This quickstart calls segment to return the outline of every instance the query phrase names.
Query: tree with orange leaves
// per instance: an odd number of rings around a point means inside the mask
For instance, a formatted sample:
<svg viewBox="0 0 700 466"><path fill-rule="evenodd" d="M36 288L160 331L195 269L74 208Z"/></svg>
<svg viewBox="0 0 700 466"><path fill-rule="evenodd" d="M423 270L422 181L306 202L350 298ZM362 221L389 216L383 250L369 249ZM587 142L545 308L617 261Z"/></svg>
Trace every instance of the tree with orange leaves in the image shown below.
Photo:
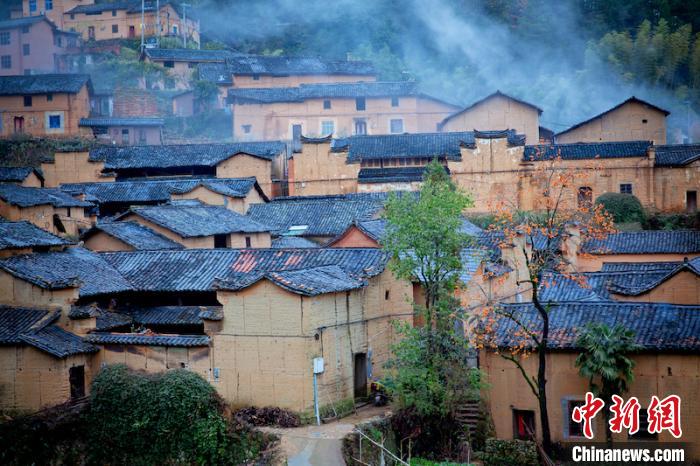
<svg viewBox="0 0 700 466"><path fill-rule="evenodd" d="M576 281L580 286L585 286L585 279L576 272L571 252L563 250L566 244L602 238L614 231L613 220L601 204L593 205L592 193L585 180L600 168L594 165L583 168L570 167L558 156L548 158L535 156L532 161L534 168L524 173L523 178L529 180L538 196L536 211L524 212L504 201L495 206L496 217L489 229L501 247L512 247L516 258L523 262L514 273L518 273L517 283L526 301L528 296L535 311L536 319L523 319L515 306L504 306L496 302L486 303L474 316L474 335L477 347L496 351L502 357L514 363L525 380L538 402L542 435L542 446L546 452L551 452L551 437L547 405L546 382L546 357L550 337L549 314L552 304L540 300L541 287L553 286L555 279ZM510 343L507 348L499 348L496 339L496 331L502 318L510 328L517 329L509 335ZM529 376L523 364L524 359L532 355L538 359L537 376Z"/></svg>

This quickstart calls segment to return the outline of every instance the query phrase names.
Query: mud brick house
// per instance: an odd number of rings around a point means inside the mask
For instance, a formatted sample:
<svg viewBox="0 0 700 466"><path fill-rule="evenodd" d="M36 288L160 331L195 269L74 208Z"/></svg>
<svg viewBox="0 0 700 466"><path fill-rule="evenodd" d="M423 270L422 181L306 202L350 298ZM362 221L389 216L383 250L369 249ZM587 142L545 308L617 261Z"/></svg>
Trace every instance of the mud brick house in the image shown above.
<svg viewBox="0 0 700 466"><path fill-rule="evenodd" d="M61 190L49 188L33 188L10 184L0 184L0 216L11 221L27 220L38 227L55 234L65 234L77 237L79 227L86 227L90 225L90 219L86 212L86 208L93 207L91 203L75 199Z"/></svg>
<svg viewBox="0 0 700 466"><path fill-rule="evenodd" d="M376 80L376 72L372 63L365 61L343 61L325 60L313 57L293 57L283 56L277 57L239 54L227 59L225 63L200 63L197 67L199 79L215 83L219 88L219 102L222 108L226 106L227 92L231 87L261 88L284 87L293 87L301 84L322 83L344 83Z"/></svg>
<svg viewBox="0 0 700 466"><path fill-rule="evenodd" d="M512 128L519 134L525 135L527 144L540 144L539 117L542 113L542 109L534 105L500 92L500 90L450 115L440 122L438 131L447 132L462 132L471 131L478 128Z"/></svg>
<svg viewBox="0 0 700 466"><path fill-rule="evenodd" d="M44 177L40 170L32 167L0 167L0 183L13 183L28 187L43 187L44 183Z"/></svg>
<svg viewBox="0 0 700 466"><path fill-rule="evenodd" d="M600 169L582 185L573 187L566 195L565 201L572 206L581 199L594 199L606 192L630 193L638 197L644 206L654 211L679 212L697 210L697 188L700 184L700 145L654 145L648 141L633 141L598 143L580 143L524 146L524 137L510 130L506 131L359 136L344 138L304 138L301 149L294 152L289 162L289 193L293 195L317 195L418 189L424 168L435 157L443 163L455 182L473 195L476 211L485 211L496 201L508 199L522 209L533 209L538 203L533 196L538 190L532 175L537 166L554 158L562 158L561 167L584 171L594 165Z"/></svg>
<svg viewBox="0 0 700 466"><path fill-rule="evenodd" d="M77 32L87 41L136 38L141 36L141 2L137 0L108 1L82 0L23 0L22 11L24 17L44 15L61 29ZM196 44L200 44L199 29L199 21L184 14L181 8L176 8L176 3L166 0L159 2L160 32L158 28L156 2L150 0L145 2L143 27L145 36L150 37L156 36L186 38Z"/></svg>
<svg viewBox="0 0 700 466"><path fill-rule="evenodd" d="M197 79L201 79L197 72L199 64L224 64L229 60L241 54L225 50L172 49L149 48L144 51L143 59L147 62L158 64L166 68L170 77L174 80L173 84L175 89L188 89L191 87L190 83ZM166 88L165 83L158 83L161 89Z"/></svg>
<svg viewBox="0 0 700 466"><path fill-rule="evenodd" d="M358 219L362 220L379 217L388 196L381 194L360 194L317 196L279 197L266 204L252 204L247 212L249 217L272 228L271 234L276 237L296 237L308 239L317 244L325 243L345 231L348 226Z"/></svg>
<svg viewBox="0 0 700 466"><path fill-rule="evenodd" d="M62 72L61 61L63 55L73 53L79 45L80 39L78 34L60 30L44 16L36 16L29 18L22 18L0 21L0 76L51 73Z"/></svg>
<svg viewBox="0 0 700 466"><path fill-rule="evenodd" d="M270 227L245 216L223 207L202 204L198 201L179 201L167 205L131 208L128 212L117 217L118 220L133 221L142 225L188 248L262 248L271 247Z"/></svg>
<svg viewBox="0 0 700 466"><path fill-rule="evenodd" d="M27 254L35 252L45 252L51 250L61 250L71 243L63 238L54 235L26 221L21 221L13 222L0 220L0 257L7 257L22 254Z"/></svg>
<svg viewBox="0 0 700 466"><path fill-rule="evenodd" d="M676 231L655 231L621 232L610 234L605 239L593 240L581 245L581 253L576 259L576 270L583 272L594 272L603 269L606 263L640 263L679 262L700 257L700 231L690 230L692 231L674 230Z"/></svg>
<svg viewBox="0 0 700 466"><path fill-rule="evenodd" d="M88 75L72 74L44 74L42 75L10 76L0 76L0 106L3 110L1 117L0 135L5 138L15 134L26 134L34 136L78 136L86 134L79 126L80 119L88 116L90 111L90 94L91 84Z"/></svg>
<svg viewBox="0 0 700 466"><path fill-rule="evenodd" d="M575 125L555 135L556 142L561 143L645 140L652 141L656 144L666 144L666 118L670 112L633 96L612 108Z"/></svg>
<svg viewBox="0 0 700 466"><path fill-rule="evenodd" d="M302 135L309 136L325 136L332 135L342 137L358 134L393 134L435 131L439 122L459 108L420 92L414 82L355 82L348 83L301 84L295 87L234 87L228 90L228 99L233 116L233 136L235 140L291 140L298 144Z"/></svg>
<svg viewBox="0 0 700 466"><path fill-rule="evenodd" d="M109 251L157 250L168 249L184 249L184 246L149 228L133 221L124 221L112 222L99 222L93 227L81 235L81 239L87 249L100 252Z"/></svg>
<svg viewBox="0 0 700 466"><path fill-rule="evenodd" d="M162 133L164 122L163 118L153 117L92 117L88 118L81 118L78 126L90 129L95 138L114 144L127 145L148 145L163 144Z"/></svg>
<svg viewBox="0 0 700 466"><path fill-rule="evenodd" d="M176 178L160 180L139 180L112 182L62 184L61 189L75 197L83 196L98 206L100 216L111 216L128 210L131 206L164 204L173 200L194 199L206 204L222 206L244 215L251 204L267 202L267 197L255 178L250 178Z"/></svg>

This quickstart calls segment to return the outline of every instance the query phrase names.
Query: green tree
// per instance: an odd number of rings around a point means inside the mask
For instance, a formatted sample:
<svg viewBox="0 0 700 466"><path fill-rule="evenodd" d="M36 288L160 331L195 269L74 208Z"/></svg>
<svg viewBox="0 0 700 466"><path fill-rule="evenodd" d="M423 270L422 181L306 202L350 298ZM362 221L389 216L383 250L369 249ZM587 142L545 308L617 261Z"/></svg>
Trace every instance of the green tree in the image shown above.
<svg viewBox="0 0 700 466"><path fill-rule="evenodd" d="M391 257L390 268L398 277L421 285L425 294L425 302L415 304L415 312L423 317L424 325L420 327L398 326L403 339L392 348L394 355L388 366L394 369L389 384L402 406L416 408L422 416L448 416L458 402L470 396L478 375L467 367L468 343L462 330L456 331L455 323L463 317L454 293L459 285L459 274L462 269L461 251L470 243L470 237L461 231L463 210L473 204L471 198L457 188L439 161L433 161L427 167L422 186L418 197L408 193L390 196L386 206L387 232L382 245Z"/></svg>
<svg viewBox="0 0 700 466"><path fill-rule="evenodd" d="M643 222L645 218L644 208L638 198L632 194L614 193L604 193L596 199L596 204L601 204L605 209L613 218L616 223Z"/></svg>
<svg viewBox="0 0 700 466"><path fill-rule="evenodd" d="M604 400L607 406L611 405L613 395L621 395L627 391L634 378L633 370L636 363L627 355L639 349L635 341L635 333L618 324L611 328L605 324L588 324L577 340L577 346L582 350L575 362L581 376L589 380L589 386L592 393ZM606 440L608 444L612 444L612 432L606 427ZM605 420L607 427L610 417L610 409L604 409Z"/></svg>

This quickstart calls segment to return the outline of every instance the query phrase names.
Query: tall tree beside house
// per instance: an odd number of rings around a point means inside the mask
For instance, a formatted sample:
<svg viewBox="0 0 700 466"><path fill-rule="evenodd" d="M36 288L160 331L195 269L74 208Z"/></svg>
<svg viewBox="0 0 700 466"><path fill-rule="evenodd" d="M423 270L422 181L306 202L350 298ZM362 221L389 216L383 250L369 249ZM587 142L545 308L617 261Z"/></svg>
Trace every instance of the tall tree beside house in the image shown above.
<svg viewBox="0 0 700 466"><path fill-rule="evenodd" d="M382 245L391 257L390 268L400 278L419 284L424 291L425 301L415 304L415 310L424 324L415 328L408 326L399 328L404 338L394 347L390 367L394 368L391 384L403 408L415 408L421 416L450 416L454 407L468 394L473 386L474 372L467 367L468 343L461 329L456 329L455 322L462 321L459 303L454 296L459 283L459 274L462 269L461 251L470 243L470 237L461 232L463 210L473 204L471 198L457 188L439 162L434 161L427 167L422 187L418 196L406 193L389 197L386 207L387 231Z"/></svg>
<svg viewBox="0 0 700 466"><path fill-rule="evenodd" d="M614 230L613 221L602 205L593 203L585 180L595 175L596 165L575 169L564 166L560 156L538 162L532 172L523 175L523 180L531 183L539 201L540 211L524 212L504 200L494 207L497 213L490 232L502 247L512 248L514 260L513 268L523 301L530 301L539 318L532 321L520 320L516 307L500 306L498 302L488 302L473 314L474 324L474 338L478 347L497 351L499 355L515 364L538 402L543 448L549 454L552 445L547 402L547 357L549 337L549 312L555 304L540 301L540 287L552 286L553 276L575 281L585 287L585 278L576 272L574 259L576 252L568 249L590 239L601 239ZM518 329L511 337L512 344L508 349L496 347L495 325L499 319L506 319ZM528 374L523 363L530 356L537 358L537 375Z"/></svg>
<svg viewBox="0 0 700 466"><path fill-rule="evenodd" d="M612 405L612 395L621 395L628 390L629 386L634 379L633 371L635 363L628 355L639 348L634 340L635 336L633 332L618 324L611 328L604 324L589 324L579 336L577 340L577 346L582 350L575 362L581 376L589 380L590 391L605 401L607 407ZM612 431L606 427L606 440L608 444L612 445ZM603 409L607 427L610 418L610 409Z"/></svg>

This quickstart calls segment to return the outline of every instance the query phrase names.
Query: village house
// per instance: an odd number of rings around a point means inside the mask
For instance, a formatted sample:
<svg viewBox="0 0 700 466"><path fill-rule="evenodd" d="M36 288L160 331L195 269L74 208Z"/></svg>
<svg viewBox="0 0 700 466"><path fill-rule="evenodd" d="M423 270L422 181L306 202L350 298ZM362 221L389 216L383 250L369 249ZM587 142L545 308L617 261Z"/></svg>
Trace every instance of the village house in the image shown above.
<svg viewBox="0 0 700 466"><path fill-rule="evenodd" d="M251 204L268 202L267 196L254 178L250 178L192 178L150 179L113 182L63 184L61 189L75 197L83 196L97 205L99 217L110 216L127 211L130 207L163 204L175 200L191 199L198 200L205 204L222 206L244 215Z"/></svg>
<svg viewBox="0 0 700 466"><path fill-rule="evenodd" d="M0 183L13 183L28 187L43 187L44 183L44 177L40 170L32 167L0 167Z"/></svg>
<svg viewBox="0 0 700 466"><path fill-rule="evenodd" d="M23 254L30 254L36 252L44 252L52 250L61 250L72 243L63 238L54 235L26 221L19 221L15 222L0 220L0 258Z"/></svg>
<svg viewBox="0 0 700 466"><path fill-rule="evenodd" d="M45 74L41 75L13 76L0 76L0 119L0 135L5 138L18 134L27 134L33 136L47 136L60 137L85 135L85 131L80 128L79 123L81 119L87 117L90 111L90 94L91 83L88 75L70 74Z"/></svg>
<svg viewBox="0 0 700 466"><path fill-rule="evenodd" d="M44 15L62 30L79 32L84 40L91 41L100 40L137 38L141 36L141 12L142 2L137 0L117 1L112 2L89 0L23 0L22 5L23 17L30 17ZM163 0L159 2L159 11L156 11L156 2L149 0L144 4L144 36L149 37L172 37L185 39L195 44L200 44L198 20L190 16L174 2Z"/></svg>
<svg viewBox="0 0 700 466"><path fill-rule="evenodd" d="M163 66L168 72L169 77L173 79L174 89L190 89L193 81L199 78L197 71L199 64L223 64L239 54L226 50L177 49L171 48L165 49L159 48L146 48L143 55L143 60L148 63L154 63ZM165 83L159 83L158 86L162 89L166 88Z"/></svg>
<svg viewBox="0 0 700 466"><path fill-rule="evenodd" d="M559 144L585 142L647 140L660 145L666 144L667 138L666 118L670 112L633 96L614 107L556 134L555 139Z"/></svg>
<svg viewBox="0 0 700 466"><path fill-rule="evenodd" d="M519 134L525 135L527 144L539 144L541 140L539 121L539 117L542 113L542 109L532 104L510 96L499 91L498 91L450 115L440 122L438 129L443 132L461 132L472 131L479 128L495 129L500 128L512 128Z"/></svg>
<svg viewBox="0 0 700 466"><path fill-rule="evenodd" d="M238 140L291 140L298 144L302 136L335 136L340 137L369 134L396 134L435 131L439 122L457 110L456 106L420 92L415 82L369 82L300 84L294 87L234 87L228 90L228 99L233 117L233 139Z"/></svg>
<svg viewBox="0 0 700 466"><path fill-rule="evenodd" d="M384 193L378 194L361 194L289 197L279 197L266 204L251 204L248 213L249 217L272 228L271 233L278 238L302 238L310 241L318 245L328 242L346 230L354 221L375 218L380 215L387 197Z"/></svg>
<svg viewBox="0 0 700 466"><path fill-rule="evenodd" d="M63 72L61 62L62 55L71 53L79 47L80 38L78 34L60 30L50 21L43 16L0 21L0 76L51 73Z"/></svg>
<svg viewBox="0 0 700 466"><path fill-rule="evenodd" d="M441 161L457 184L472 194L475 204L473 211L488 211L496 202L506 200L525 210L536 208L539 200L532 197L538 190L532 175L539 165L560 158L560 168L576 170L589 170L593 175L566 193L565 202L571 205L592 201L606 192L634 194L645 207L653 211L672 212L693 212L697 210L697 188L700 184L700 145L654 145L648 141L561 144L525 146L523 136L510 131L473 132L359 136L344 138L304 138L302 147L294 153L288 163L290 195L319 195L418 189L426 165L435 158Z"/></svg>
<svg viewBox="0 0 700 466"><path fill-rule="evenodd" d="M184 249L183 245L170 239L163 235L135 221L107 221L98 223L81 235L81 240L87 249L98 252L111 251L119 251L177 249Z"/></svg>
<svg viewBox="0 0 700 466"><path fill-rule="evenodd" d="M76 199L58 189L25 187L9 183L0 185L0 217L12 221L26 220L42 229L55 234L63 234L77 237L79 228L89 227L91 223L89 216L86 212L86 208L91 207L91 203Z"/></svg>
<svg viewBox="0 0 700 466"><path fill-rule="evenodd" d="M68 183L107 182L114 181L115 177L114 173L104 169L106 162L102 159L91 159L89 149L80 147L75 150L69 150L62 152L57 152L47 156L41 161L40 169L44 177L44 186L49 187L58 187L62 184Z"/></svg>
<svg viewBox="0 0 700 466"><path fill-rule="evenodd" d="M185 200L159 206L135 207L116 218L124 222L131 220L189 248L269 248L271 243L270 234L270 227L253 220L249 217L220 206L205 205L195 200Z"/></svg>
<svg viewBox="0 0 700 466"><path fill-rule="evenodd" d="M90 117L80 119L79 126L89 128L96 139L115 145L154 145L163 143L162 133L164 125L164 119L157 117Z"/></svg>
<svg viewBox="0 0 700 466"><path fill-rule="evenodd" d="M228 91L232 87L258 88L293 87L301 84L324 83L342 83L376 81L376 71L371 62L354 60L328 60L312 57L266 56L238 54L234 57L230 57L223 63L200 63L197 67L199 79L217 84L219 91L219 106L225 109Z"/></svg>

